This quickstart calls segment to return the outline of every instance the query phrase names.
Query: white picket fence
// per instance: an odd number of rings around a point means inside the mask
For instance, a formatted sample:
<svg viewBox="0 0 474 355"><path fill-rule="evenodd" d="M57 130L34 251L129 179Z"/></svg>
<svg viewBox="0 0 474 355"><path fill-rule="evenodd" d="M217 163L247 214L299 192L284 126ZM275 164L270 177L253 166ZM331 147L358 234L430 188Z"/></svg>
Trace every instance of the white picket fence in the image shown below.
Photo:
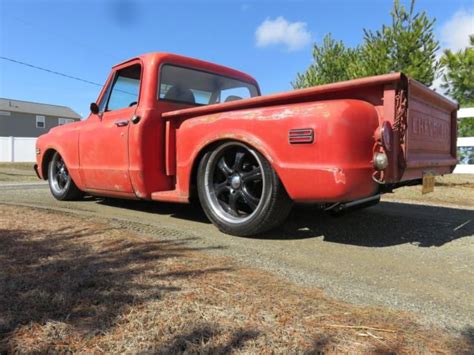
<svg viewBox="0 0 474 355"><path fill-rule="evenodd" d="M35 148L36 138L26 137L0 137L0 162L35 162Z"/></svg>

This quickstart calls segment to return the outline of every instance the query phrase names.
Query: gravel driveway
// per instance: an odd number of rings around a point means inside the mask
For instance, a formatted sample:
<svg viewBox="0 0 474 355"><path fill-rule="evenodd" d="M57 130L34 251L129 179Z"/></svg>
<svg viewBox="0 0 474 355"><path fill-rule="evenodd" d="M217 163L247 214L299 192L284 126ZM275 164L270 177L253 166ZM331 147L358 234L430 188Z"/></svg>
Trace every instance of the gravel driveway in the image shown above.
<svg viewBox="0 0 474 355"><path fill-rule="evenodd" d="M474 243L474 209L470 207L460 208L420 205L396 202L382 202L377 206L339 218L329 217L313 208L295 208L286 225L262 238L243 238L233 237L220 233L207 220L198 206L91 198L78 202L59 202L53 199L46 188L24 190L4 189L0 191L0 203L25 205L53 209L84 216L91 220L110 221L113 225L149 235L186 240L190 247L213 246L212 253L230 256L249 266L256 266L273 272L302 285L323 288L330 296L357 304L386 306L397 309L417 312L429 322L458 330L471 331L474 317L473 286Z"/></svg>

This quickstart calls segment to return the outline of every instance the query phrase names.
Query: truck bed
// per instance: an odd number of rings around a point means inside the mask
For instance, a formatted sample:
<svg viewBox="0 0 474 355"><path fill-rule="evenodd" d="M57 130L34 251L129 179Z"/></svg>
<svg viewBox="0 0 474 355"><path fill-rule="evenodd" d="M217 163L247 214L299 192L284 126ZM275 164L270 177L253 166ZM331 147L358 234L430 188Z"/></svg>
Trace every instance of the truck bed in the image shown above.
<svg viewBox="0 0 474 355"><path fill-rule="evenodd" d="M436 175L440 175L452 172L456 164L456 133L457 129L456 116L458 105L414 80L407 78L402 72L358 79L247 99L225 103L182 109L163 113L163 118L169 121L184 120L188 118L244 109L257 109L277 105L288 105L297 103L336 99L357 99L366 101L374 105L379 115L379 123L386 121L390 122L394 129L394 146L389 155L390 164L385 174L384 183L395 183L408 180L420 179L424 172L430 172Z"/></svg>

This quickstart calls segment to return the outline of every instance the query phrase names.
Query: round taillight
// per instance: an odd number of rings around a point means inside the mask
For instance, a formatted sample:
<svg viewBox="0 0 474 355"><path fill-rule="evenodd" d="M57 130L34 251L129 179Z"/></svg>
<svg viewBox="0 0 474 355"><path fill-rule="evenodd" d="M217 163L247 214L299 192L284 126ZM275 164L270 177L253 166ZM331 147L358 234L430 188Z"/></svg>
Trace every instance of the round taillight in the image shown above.
<svg viewBox="0 0 474 355"><path fill-rule="evenodd" d="M392 127L390 122L386 121L384 121L382 125L381 134L381 138L383 147L388 151L392 150L393 132Z"/></svg>

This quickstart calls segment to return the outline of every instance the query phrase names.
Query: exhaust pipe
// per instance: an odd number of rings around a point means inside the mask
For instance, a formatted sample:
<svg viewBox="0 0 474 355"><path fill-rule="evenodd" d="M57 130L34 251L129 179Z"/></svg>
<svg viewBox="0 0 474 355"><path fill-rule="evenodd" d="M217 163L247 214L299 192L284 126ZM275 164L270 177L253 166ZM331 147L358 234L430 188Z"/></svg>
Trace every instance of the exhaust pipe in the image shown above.
<svg viewBox="0 0 474 355"><path fill-rule="evenodd" d="M340 215L353 211L369 207L377 204L380 200L381 195L377 194L369 197L349 202L345 203L340 203L338 202L331 205L324 209L326 211L334 215Z"/></svg>

